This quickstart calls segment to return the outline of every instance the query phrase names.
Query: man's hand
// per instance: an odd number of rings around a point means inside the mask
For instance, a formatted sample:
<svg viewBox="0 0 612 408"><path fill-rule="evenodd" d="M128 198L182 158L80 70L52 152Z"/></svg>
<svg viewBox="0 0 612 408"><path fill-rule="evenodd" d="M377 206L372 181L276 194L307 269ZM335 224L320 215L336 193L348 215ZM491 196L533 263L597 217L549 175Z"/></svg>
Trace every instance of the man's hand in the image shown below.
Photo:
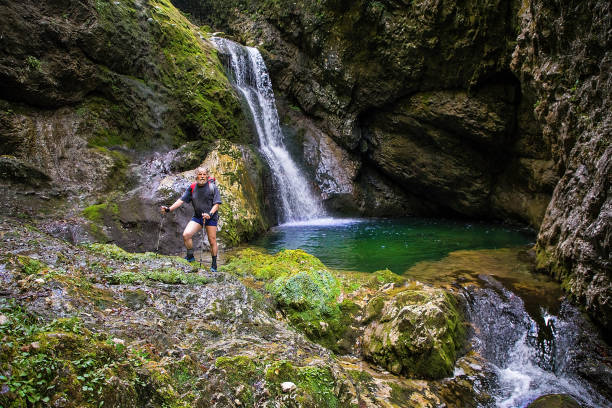
<svg viewBox="0 0 612 408"><path fill-rule="evenodd" d="M211 215L207 213L204 213L202 214L203 218L207 220L211 218Z"/></svg>
<svg viewBox="0 0 612 408"><path fill-rule="evenodd" d="M161 206L160 209L161 213L164 214L170 211L169 207L165 206Z"/></svg>

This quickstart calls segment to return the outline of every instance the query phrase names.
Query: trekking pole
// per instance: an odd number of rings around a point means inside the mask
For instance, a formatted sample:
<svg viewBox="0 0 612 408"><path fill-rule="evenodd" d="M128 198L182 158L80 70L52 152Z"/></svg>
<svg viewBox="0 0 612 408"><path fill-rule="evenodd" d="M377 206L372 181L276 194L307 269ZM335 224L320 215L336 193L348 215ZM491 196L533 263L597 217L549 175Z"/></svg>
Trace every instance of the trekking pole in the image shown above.
<svg viewBox="0 0 612 408"><path fill-rule="evenodd" d="M156 248L156 258L159 254L159 247L162 229L165 218L165 212L161 217L158 235L157 245Z"/></svg>

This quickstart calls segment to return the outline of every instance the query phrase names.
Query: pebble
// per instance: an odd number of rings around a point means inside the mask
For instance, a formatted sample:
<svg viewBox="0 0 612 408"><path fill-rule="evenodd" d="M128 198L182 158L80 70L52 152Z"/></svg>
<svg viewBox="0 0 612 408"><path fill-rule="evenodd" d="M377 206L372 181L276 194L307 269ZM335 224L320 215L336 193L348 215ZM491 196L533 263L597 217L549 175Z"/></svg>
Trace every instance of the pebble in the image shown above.
<svg viewBox="0 0 612 408"><path fill-rule="evenodd" d="M4 324L8 323L8 317L2 314L0 314L0 325L4 325Z"/></svg>
<svg viewBox="0 0 612 408"><path fill-rule="evenodd" d="M118 338L113 338L112 341L113 343L118 344L124 345L125 344L125 340Z"/></svg>
<svg viewBox="0 0 612 408"><path fill-rule="evenodd" d="M44 284L45 280L44 282L44 279L40 278L36 278L38 279L35 279L35 282L39 284Z"/></svg>
<svg viewBox="0 0 612 408"><path fill-rule="evenodd" d="M282 382L281 385L282 391L286 393L289 392L293 391L298 387L292 382Z"/></svg>

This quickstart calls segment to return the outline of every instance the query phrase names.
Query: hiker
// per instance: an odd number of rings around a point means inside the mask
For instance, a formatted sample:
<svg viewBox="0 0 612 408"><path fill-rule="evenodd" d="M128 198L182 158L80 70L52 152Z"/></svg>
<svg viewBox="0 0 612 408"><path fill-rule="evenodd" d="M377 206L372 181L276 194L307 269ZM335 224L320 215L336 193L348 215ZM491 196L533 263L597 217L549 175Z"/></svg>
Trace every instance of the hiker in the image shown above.
<svg viewBox="0 0 612 408"><path fill-rule="evenodd" d="M216 240L217 225L218 219L218 209L221 202L220 194L214 178L209 178L207 169L199 166L196 170L196 182L187 188L181 198L169 207L165 206L161 206L162 213L173 211L181 206L185 202L192 203L194 210L194 215L185 228L183 235L184 243L187 249L187 254L185 259L190 262L195 261L192 237L204 227L210 244L212 259L211 271L216 273L217 267L217 258L218 248Z"/></svg>

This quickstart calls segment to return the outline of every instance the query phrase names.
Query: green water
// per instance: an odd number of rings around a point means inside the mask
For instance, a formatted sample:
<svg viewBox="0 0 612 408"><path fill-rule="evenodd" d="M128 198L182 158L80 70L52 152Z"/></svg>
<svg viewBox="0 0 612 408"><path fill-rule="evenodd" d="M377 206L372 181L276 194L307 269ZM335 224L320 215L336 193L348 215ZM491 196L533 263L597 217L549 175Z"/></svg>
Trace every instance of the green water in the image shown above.
<svg viewBox="0 0 612 408"><path fill-rule="evenodd" d="M301 249L319 258L326 265L331 268L369 272L387 268L401 275L409 268L419 262L439 260L447 256L450 252L465 249L494 249L521 246L535 242L535 236L527 231L500 225L434 219L408 218L404 219L333 219L321 220L315 225L304 223L287 224L275 227L271 231L252 242L252 246L260 247L273 254L283 249Z"/></svg>

